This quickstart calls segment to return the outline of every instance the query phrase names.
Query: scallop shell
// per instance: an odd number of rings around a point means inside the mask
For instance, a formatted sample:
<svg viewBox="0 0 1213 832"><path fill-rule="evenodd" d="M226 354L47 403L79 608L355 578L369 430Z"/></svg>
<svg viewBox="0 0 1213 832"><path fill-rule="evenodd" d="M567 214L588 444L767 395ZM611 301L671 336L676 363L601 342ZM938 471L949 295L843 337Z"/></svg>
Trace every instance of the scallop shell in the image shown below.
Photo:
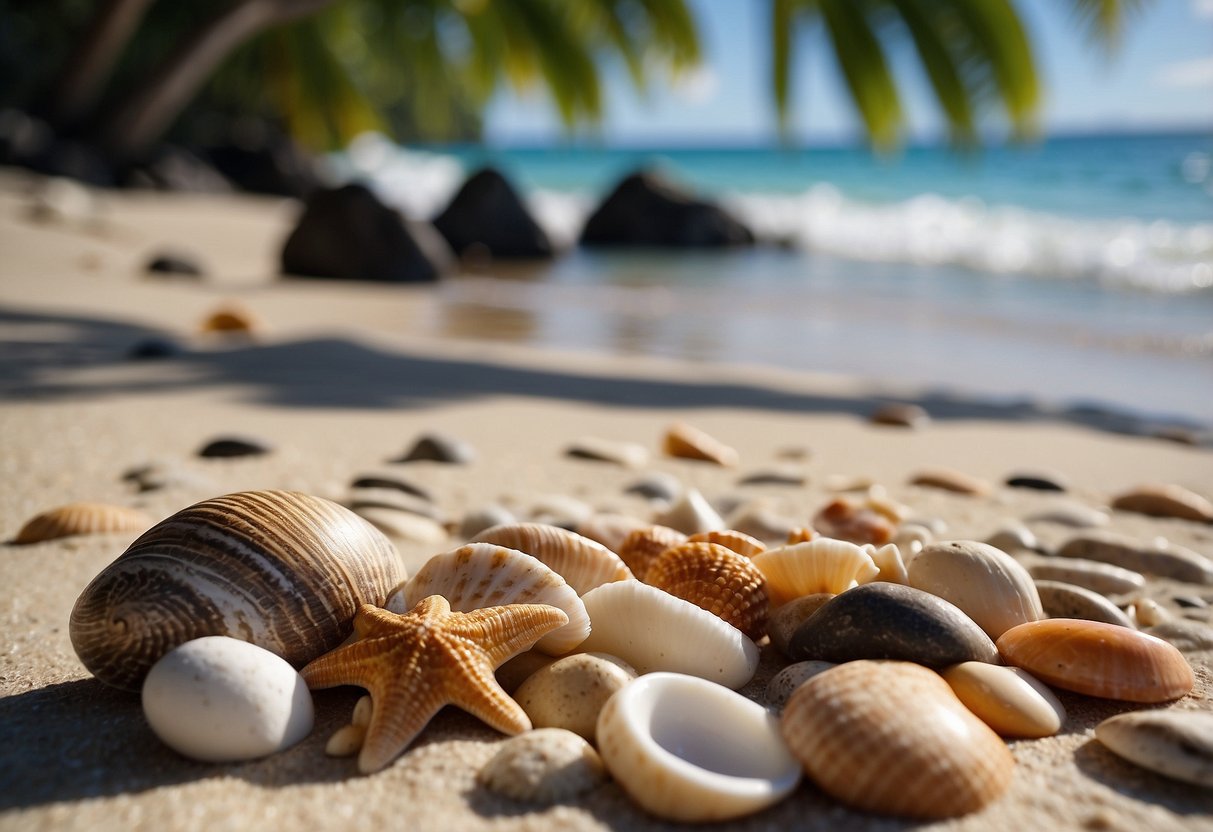
<svg viewBox="0 0 1213 832"><path fill-rule="evenodd" d="M701 679L674 673L651 673L630 683L610 699L599 718L597 733L602 756L610 772L629 795L648 812L663 819L685 822L720 821L746 816L776 803L792 792L800 781L800 768L781 740L778 719L759 704L718 685Z"/></svg>
<svg viewBox="0 0 1213 832"><path fill-rule="evenodd" d="M17 544L28 544L77 535L134 532L146 530L153 523L152 519L141 511L121 506L88 502L79 502L58 507L37 515L25 523L11 542Z"/></svg>
<svg viewBox="0 0 1213 832"><path fill-rule="evenodd" d="M753 558L753 562L766 578L772 606L780 606L800 596L821 593L837 594L855 586L873 580L879 572L870 555L853 543L827 538L819 538L807 542L782 546L767 551Z"/></svg>
<svg viewBox="0 0 1213 832"><path fill-rule="evenodd" d="M648 570L654 560L669 548L682 544L688 539L683 533L668 527L655 525L637 530L627 536L618 551L621 559L637 579L644 580Z"/></svg>
<svg viewBox="0 0 1213 832"><path fill-rule="evenodd" d="M298 667L339 645L351 632L355 611L364 603L380 606L407 575L391 543L368 523L334 502L294 492L255 490L206 500L185 509L153 526L90 583L77 600L70 619L70 639L83 664L104 683L136 691L151 666L170 649L192 639L210 635L229 635L268 649Z"/></svg>
<svg viewBox="0 0 1213 832"><path fill-rule="evenodd" d="M569 618L569 623L543 636L535 647L553 655L563 655L582 643L590 629L590 619L580 598L561 576L536 558L516 550L485 542L475 542L433 557L397 592L388 600L387 609L397 613L407 612L429 595L442 595L450 604L452 611L465 612L487 607L524 603L545 604L561 609Z"/></svg>
<svg viewBox="0 0 1213 832"><path fill-rule="evenodd" d="M1154 636L1112 624L1074 619L1048 619L1024 624L1008 630L997 641L999 652L1008 664L1023 668L1049 685L1097 697L1147 703L1165 702L1183 697L1194 685L1193 671L1177 648Z"/></svg>
<svg viewBox="0 0 1213 832"><path fill-rule="evenodd" d="M732 551L745 557L750 558L766 550L766 546L759 540L745 533L735 530L721 530L697 533L689 537L687 542L705 542L722 545Z"/></svg>
<svg viewBox="0 0 1213 832"><path fill-rule="evenodd" d="M669 671L697 676L734 688L740 688L752 678L757 668L759 653L757 646L736 628L689 602L636 580L606 584L588 592L583 599L593 625L590 635L581 645L582 651L609 653L629 663L641 674L657 671Z"/></svg>
<svg viewBox="0 0 1213 832"><path fill-rule="evenodd" d="M647 571L646 582L712 613L742 631L747 637L757 640L765 634L769 609L765 577L749 559L717 543L688 541L663 553Z"/></svg>
<svg viewBox="0 0 1213 832"><path fill-rule="evenodd" d="M540 728L503 741L496 755L486 764L477 777L478 782L491 791L516 800L545 804L557 803L571 798L606 781L605 767L598 753L581 737L571 732L556 728Z"/></svg>
<svg viewBox="0 0 1213 832"><path fill-rule="evenodd" d="M686 423L678 422L668 428L663 440L664 451L668 456L705 461L728 467L736 466L740 459L737 451L704 432Z"/></svg>
<svg viewBox="0 0 1213 832"><path fill-rule="evenodd" d="M795 527L787 534L786 544L793 544L811 541L821 536L817 531L810 527Z"/></svg>
<svg viewBox="0 0 1213 832"><path fill-rule="evenodd" d="M961 609L994 640L1013 626L1044 618L1040 597L1029 573L1016 561L1004 552L986 544L974 541L947 541L929 545L908 564L909 585L945 599Z"/></svg>
<svg viewBox="0 0 1213 832"><path fill-rule="evenodd" d="M823 672L801 685L790 698L780 718L783 736L811 779L832 796L860 810L914 818L946 818L972 813L998 798L1009 786L1015 763L1005 743L960 702L940 675L918 665L901 662L854 661Z"/></svg>
<svg viewBox="0 0 1213 832"><path fill-rule="evenodd" d="M819 510L812 520L812 526L824 536L861 545L868 544L881 545L890 542L896 529L885 515L873 509L844 498L836 498Z"/></svg>
<svg viewBox="0 0 1213 832"><path fill-rule="evenodd" d="M556 572L580 595L603 583L632 579L632 573L618 556L600 543L560 527L536 523L516 523L489 528L473 538L473 542L489 543L523 552L537 559Z"/></svg>

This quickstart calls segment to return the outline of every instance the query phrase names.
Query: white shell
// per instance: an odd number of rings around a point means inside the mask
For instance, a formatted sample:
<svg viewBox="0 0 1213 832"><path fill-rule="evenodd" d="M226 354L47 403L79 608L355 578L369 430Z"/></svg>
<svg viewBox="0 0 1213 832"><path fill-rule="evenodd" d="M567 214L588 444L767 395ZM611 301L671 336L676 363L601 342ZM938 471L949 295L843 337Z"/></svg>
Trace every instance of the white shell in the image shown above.
<svg viewBox="0 0 1213 832"><path fill-rule="evenodd" d="M725 688L699 678L672 673L655 673L636 679L612 697L600 715L597 731L601 753L608 769L629 795L647 811L663 819L687 822L727 820L755 813L785 798L799 783L802 770L781 739L778 719L765 708Z"/></svg>
<svg viewBox="0 0 1213 832"><path fill-rule="evenodd" d="M413 609L423 598L436 594L446 597L453 611L466 612L481 608L522 603L546 604L561 609L569 617L569 623L546 635L535 646L550 655L563 655L578 646L590 632L590 619L580 598L560 575L535 558L512 549L487 543L473 543L433 556L405 585L387 600L387 610L401 614Z"/></svg>
<svg viewBox="0 0 1213 832"><path fill-rule="evenodd" d="M937 595L958 607L984 630L991 639L996 639L1013 626L1045 618L1037 588L1027 570L1008 554L987 544L974 541L959 540L938 542L928 546L908 564L909 586Z"/></svg>
<svg viewBox="0 0 1213 832"><path fill-rule="evenodd" d="M189 641L168 652L150 669L142 688L143 711L152 729L161 740L182 755L202 761L219 762L255 759L286 749L303 739L313 729L313 702L303 678L282 658L250 643L223 636L210 636Z"/></svg>
<svg viewBox="0 0 1213 832"><path fill-rule="evenodd" d="M594 626L590 635L581 645L581 650L608 653L629 663L641 674L657 671L670 671L697 676L737 689L746 684L753 676L757 668L759 653L757 646L737 629L711 613L689 602L636 580L604 584L581 598Z"/></svg>
<svg viewBox="0 0 1213 832"><path fill-rule="evenodd" d="M726 529L725 521L696 488L687 488L679 499L665 511L653 518L656 524L667 526L689 535L704 532Z"/></svg>
<svg viewBox="0 0 1213 832"><path fill-rule="evenodd" d="M856 544L828 538L818 538L810 541L777 547L755 556L752 560L766 578L772 606L779 606L801 596L820 593L836 594L875 579L880 571L869 554Z"/></svg>
<svg viewBox="0 0 1213 832"><path fill-rule="evenodd" d="M878 548L871 544L867 544L863 548L871 557L879 572L874 580L896 583L905 585L909 583L907 568L901 554L899 547L892 542Z"/></svg>

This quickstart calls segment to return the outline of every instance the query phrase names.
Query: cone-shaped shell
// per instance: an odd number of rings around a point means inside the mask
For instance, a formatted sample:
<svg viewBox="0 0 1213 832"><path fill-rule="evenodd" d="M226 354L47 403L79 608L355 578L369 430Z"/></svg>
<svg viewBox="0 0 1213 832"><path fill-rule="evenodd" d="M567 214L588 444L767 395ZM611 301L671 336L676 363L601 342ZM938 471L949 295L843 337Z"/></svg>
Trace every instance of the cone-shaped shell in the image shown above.
<svg viewBox="0 0 1213 832"><path fill-rule="evenodd" d="M1005 743L960 702L940 675L918 665L898 662L855 661L824 671L798 687L785 706L781 719L782 735L810 778L830 795L860 810L913 818L946 818L972 813L998 798L1009 786L1015 762Z"/></svg>
<svg viewBox="0 0 1213 832"><path fill-rule="evenodd" d="M737 451L704 432L686 423L678 422L668 428L663 441L664 452L670 456L711 462L723 466L736 466L740 459Z"/></svg>
<svg viewBox="0 0 1213 832"><path fill-rule="evenodd" d="M492 527L482 532L472 542L484 542L517 550L536 558L557 573L580 595L604 583L632 578L631 572L619 557L600 543L561 527L537 523L516 523Z"/></svg>
<svg viewBox="0 0 1213 832"><path fill-rule="evenodd" d="M771 549L754 557L753 562L767 579L768 592L773 606L779 606L801 596L820 593L836 594L863 583L873 580L879 572L870 555L854 543L826 538L819 538L802 543L792 544Z"/></svg>
<svg viewBox="0 0 1213 832"><path fill-rule="evenodd" d="M961 540L935 543L927 546L907 566L909 585L945 599L961 609L994 640L1013 626L1044 618L1040 597L1030 574L1015 559L990 545L974 541Z"/></svg>
<svg viewBox="0 0 1213 832"><path fill-rule="evenodd" d="M153 520L141 511L125 507L99 503L79 502L58 507L36 515L23 526L11 542L18 544L35 543L74 535L132 532L140 532L152 525Z"/></svg>
<svg viewBox="0 0 1213 832"><path fill-rule="evenodd" d="M136 691L153 663L178 644L203 636L224 635L245 640L278 654L297 667L336 647L350 634L355 613L361 604L382 605L390 592L406 578L393 544L371 525L343 507L326 500L295 492L258 491L233 494L207 500L183 510L150 528L86 587L72 610L70 625L71 642L84 665L104 683Z"/></svg>
<svg viewBox="0 0 1213 832"><path fill-rule="evenodd" d="M651 564L665 551L684 542L688 539L685 534L669 527L657 525L637 530L628 535L618 551L620 557L636 578L643 581Z"/></svg>
<svg viewBox="0 0 1213 832"><path fill-rule="evenodd" d="M592 633L581 645L582 651L608 653L624 660L642 674L658 671L668 671L702 677L737 690L749 681L757 669L759 654L757 646L736 628L689 602L636 580L605 584L591 591L582 599L593 623Z"/></svg>
<svg viewBox="0 0 1213 832"><path fill-rule="evenodd" d="M1050 619L1020 625L1005 632L996 642L1005 663L1023 668L1050 685L1096 697L1147 703L1163 702L1177 699L1190 692L1194 684L1193 671L1178 649L1162 639L1117 625L1074 619Z"/></svg>
<svg viewBox="0 0 1213 832"><path fill-rule="evenodd" d="M687 542L707 542L721 545L738 554L750 558L766 550L766 545L754 537L739 531L726 529L699 533L690 536Z"/></svg>
<svg viewBox="0 0 1213 832"><path fill-rule="evenodd" d="M749 559L719 544L689 541L664 552L649 569L646 582L718 616L744 633L747 637L757 640L765 634L769 607L764 576Z"/></svg>
<svg viewBox="0 0 1213 832"><path fill-rule="evenodd" d="M413 609L422 599L432 595L445 596L453 611L468 612L476 609L511 604L544 604L559 608L568 616L569 623L543 636L536 644L537 648L552 655L563 655L579 645L589 632L590 620L576 591L558 574L539 560L520 551L490 543L477 542L432 557L403 588L389 599L387 609L399 613Z"/></svg>

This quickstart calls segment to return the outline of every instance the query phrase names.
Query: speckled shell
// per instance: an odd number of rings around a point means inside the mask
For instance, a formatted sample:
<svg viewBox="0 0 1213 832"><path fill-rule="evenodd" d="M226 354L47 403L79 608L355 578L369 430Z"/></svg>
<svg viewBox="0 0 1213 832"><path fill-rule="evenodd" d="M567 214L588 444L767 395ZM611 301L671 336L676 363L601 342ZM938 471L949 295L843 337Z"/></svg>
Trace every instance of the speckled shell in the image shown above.
<svg viewBox="0 0 1213 832"><path fill-rule="evenodd" d="M833 500L820 509L812 520L812 526L824 536L861 545L867 544L882 545L889 542L894 535L895 527L885 515L873 509L842 497Z"/></svg>
<svg viewBox="0 0 1213 832"><path fill-rule="evenodd" d="M79 502L58 507L37 515L24 524L11 543L28 544L77 535L132 532L140 532L152 525L152 519L142 512L131 508L99 503Z"/></svg>
<svg viewBox="0 0 1213 832"><path fill-rule="evenodd" d="M412 609L423 599L431 595L440 595L447 599L453 611L468 612L476 609L513 604L544 604L559 608L568 616L568 623L542 637L536 644L537 649L552 655L563 655L581 644L589 632L590 620L584 605L574 589L556 572L532 556L510 548L484 542L476 542L434 556L397 592L389 599L386 608L393 612L403 613Z"/></svg>
<svg viewBox="0 0 1213 832"><path fill-rule="evenodd" d="M765 544L752 536L736 530L727 529L698 533L690 536L687 542L706 542L721 545L738 554L750 558L766 550Z"/></svg>
<svg viewBox="0 0 1213 832"><path fill-rule="evenodd" d="M149 529L87 586L75 604L70 621L71 642L84 665L104 683L136 691L151 666L171 648L197 637L225 635L245 640L276 653L297 667L338 646L351 633L355 611L364 603L382 606L390 592L405 579L405 571L391 542L368 523L334 502L294 492L255 490L207 500L178 512Z"/></svg>
<svg viewBox="0 0 1213 832"><path fill-rule="evenodd" d="M479 783L491 791L516 800L542 804L559 803L606 781L606 771L599 754L582 738L571 732L556 728L540 728L503 741L496 755L486 764L477 777Z"/></svg>
<svg viewBox="0 0 1213 832"><path fill-rule="evenodd" d="M907 566L909 585L941 597L958 607L971 618L993 639L1012 627L1044 617L1040 599L1031 576L1019 563L1002 551L983 543L963 540L934 543L926 547Z"/></svg>
<svg viewBox="0 0 1213 832"><path fill-rule="evenodd" d="M1194 686L1193 672L1181 653L1171 644L1153 636L1113 624L1073 619L1050 619L1020 625L1005 632L996 642L1005 663L1023 668L1050 685L1096 697L1147 703L1163 702L1181 698Z"/></svg>
<svg viewBox="0 0 1213 832"><path fill-rule="evenodd" d="M854 661L823 672L801 685L790 698L780 718L783 736L811 779L830 795L860 810L914 818L946 818L972 813L998 798L1009 787L1015 761L1002 739L963 706L940 675L920 666L901 662Z"/></svg>
<svg viewBox="0 0 1213 832"><path fill-rule="evenodd" d="M765 634L769 609L765 577L748 558L716 543L688 541L663 553L647 571L646 582L712 613L742 631L747 637L757 640Z"/></svg>
<svg viewBox="0 0 1213 832"><path fill-rule="evenodd" d="M705 461L724 466L736 466L740 460L737 451L702 431L686 423L678 422L668 428L663 440L663 448L665 453L670 456Z"/></svg>
<svg viewBox="0 0 1213 832"><path fill-rule="evenodd" d="M684 542L688 539L685 534L669 527L657 525L637 530L627 536L617 553L636 579L644 580L648 570L654 560L665 551Z"/></svg>
<svg viewBox="0 0 1213 832"><path fill-rule="evenodd" d="M516 523L487 529L475 537L473 542L485 542L521 551L537 559L559 574L580 595L604 583L633 578L632 574L620 557L600 543L557 526L534 523Z"/></svg>
<svg viewBox="0 0 1213 832"><path fill-rule="evenodd" d="M811 541L774 548L754 557L753 562L766 578L772 606L780 606L800 596L821 593L837 594L857 585L874 579L879 572L870 555L853 543L827 538L818 538Z"/></svg>

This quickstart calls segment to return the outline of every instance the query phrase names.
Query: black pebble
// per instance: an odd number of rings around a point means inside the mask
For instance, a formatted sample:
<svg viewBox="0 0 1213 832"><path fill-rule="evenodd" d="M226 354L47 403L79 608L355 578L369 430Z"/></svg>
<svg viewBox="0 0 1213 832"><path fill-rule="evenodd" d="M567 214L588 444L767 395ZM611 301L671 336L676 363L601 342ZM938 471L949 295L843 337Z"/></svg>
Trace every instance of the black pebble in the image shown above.
<svg viewBox="0 0 1213 832"><path fill-rule="evenodd" d="M450 464L469 464L475 460L475 452L469 443L441 434L426 434L418 439L409 451L402 456L391 461L395 463L405 463L417 461L432 461Z"/></svg>
<svg viewBox="0 0 1213 832"><path fill-rule="evenodd" d="M427 501L432 501L432 495L420 487L401 479L391 478L379 475L367 475L356 478L349 486L354 489L365 488L388 489L395 490L412 495Z"/></svg>
<svg viewBox="0 0 1213 832"><path fill-rule="evenodd" d="M142 360L168 358L180 355L184 352L183 348L175 342L166 338L150 337L135 343L128 351L127 356L132 359L138 359Z"/></svg>
<svg viewBox="0 0 1213 832"><path fill-rule="evenodd" d="M153 257L146 266L146 271L153 274L180 277L198 278L204 276L205 272L199 264L190 256L179 254L160 254Z"/></svg>
<svg viewBox="0 0 1213 832"><path fill-rule="evenodd" d="M1057 492L1065 492L1066 488L1061 484L1047 477L1036 475L1016 475L1006 478L1005 483L1008 487Z"/></svg>
<svg viewBox="0 0 1213 832"><path fill-rule="evenodd" d="M255 439L229 436L213 440L202 447L198 452L198 456L208 458L227 458L264 455L271 452L272 446Z"/></svg>

